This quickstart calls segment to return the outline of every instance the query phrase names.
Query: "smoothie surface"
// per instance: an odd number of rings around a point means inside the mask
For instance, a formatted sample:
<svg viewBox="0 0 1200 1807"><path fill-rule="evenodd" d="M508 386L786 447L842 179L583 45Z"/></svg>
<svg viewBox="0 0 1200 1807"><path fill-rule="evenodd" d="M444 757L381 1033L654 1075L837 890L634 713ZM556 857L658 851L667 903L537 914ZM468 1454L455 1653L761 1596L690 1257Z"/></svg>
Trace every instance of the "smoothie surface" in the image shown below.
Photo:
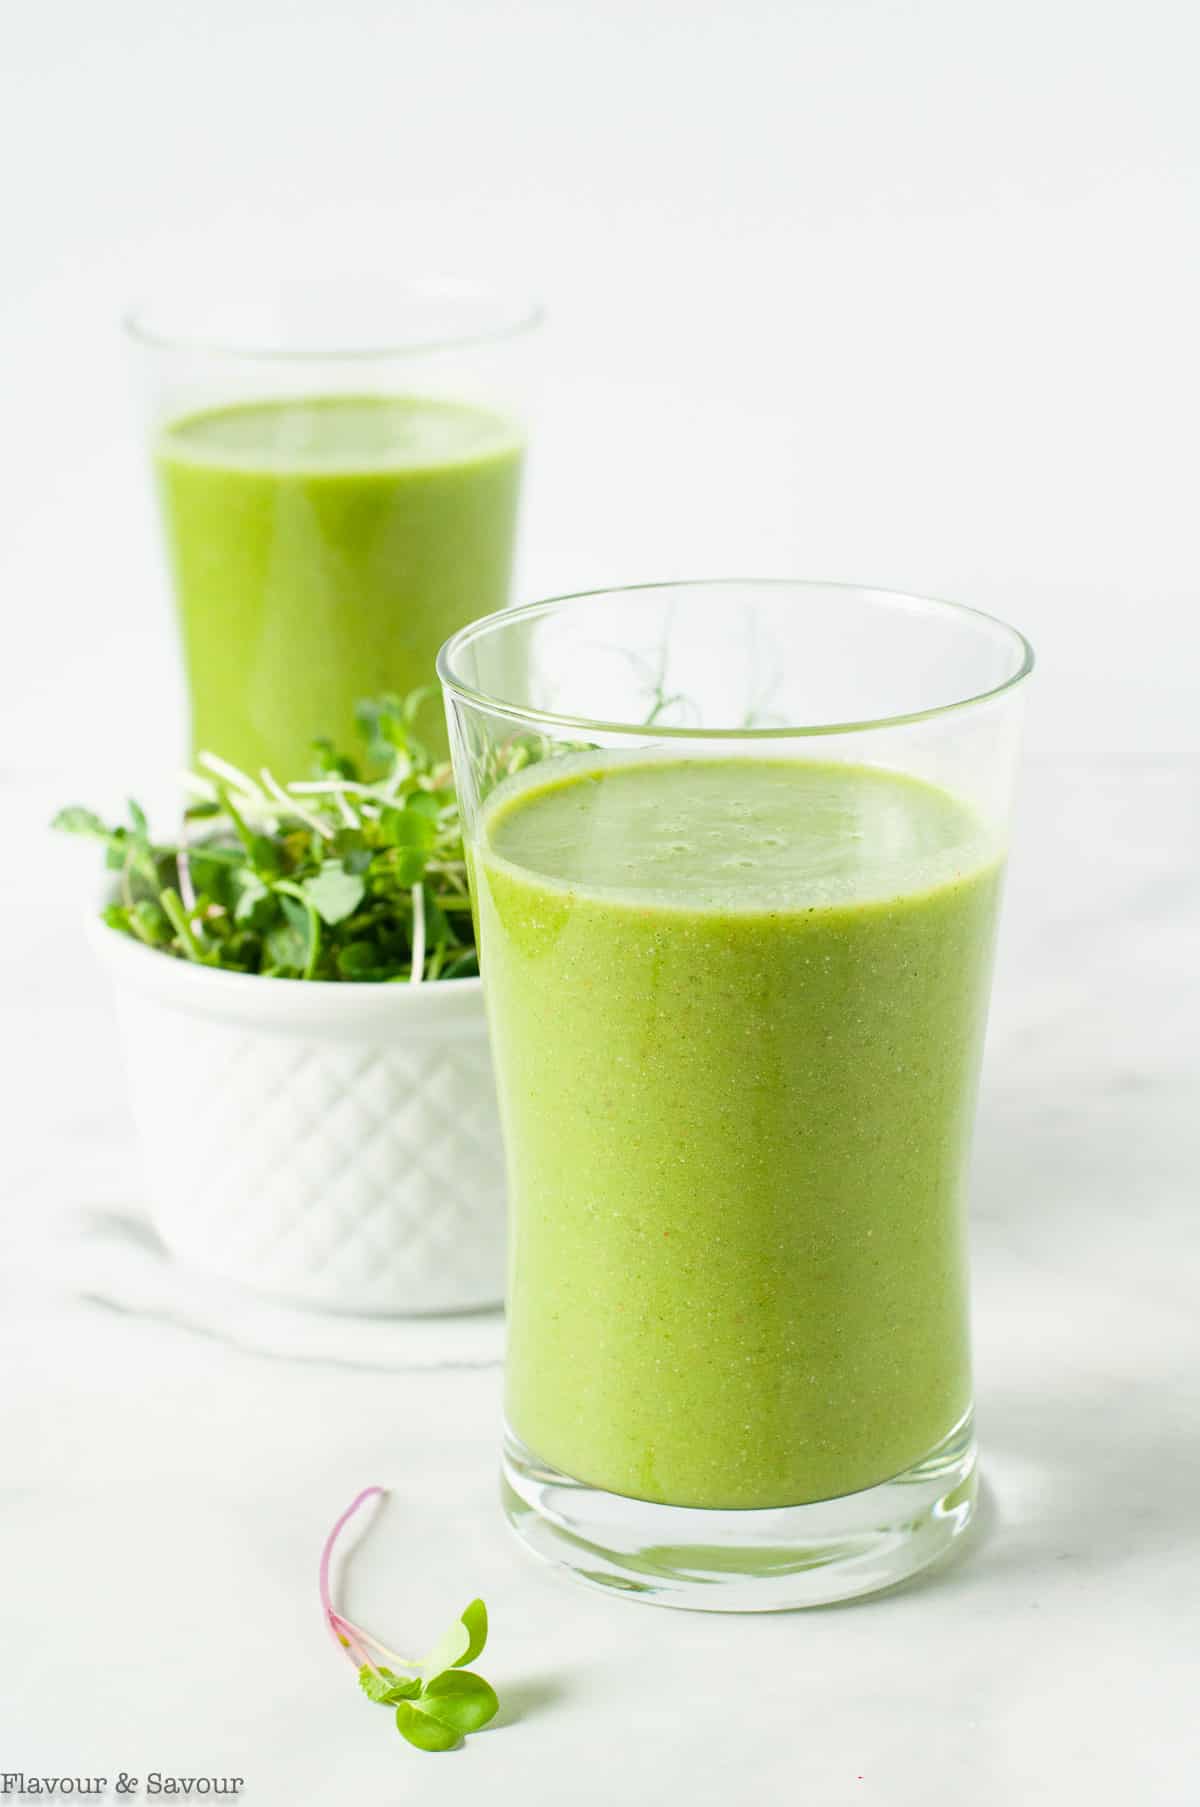
<svg viewBox="0 0 1200 1807"><path fill-rule="evenodd" d="M512 1218L507 1406L511 1427L540 1460L612 1492L669 1504L731 1508L787 1506L850 1493L900 1474L949 1435L971 1406L963 1193L999 878L999 850L968 806L929 784L878 768L775 759L579 755L524 772L486 803L473 861L483 966L508 1152Z"/></svg>
<svg viewBox="0 0 1200 1807"><path fill-rule="evenodd" d="M476 408L438 399L362 396L332 396L243 404L182 417L165 428L159 443L159 455L172 460L269 471L355 471L396 470L462 461L520 449L513 426L502 417Z"/></svg>
<svg viewBox="0 0 1200 1807"><path fill-rule="evenodd" d="M536 768L491 805L485 830L489 853L569 890L578 887L634 902L739 911L789 911L890 899L949 880L987 861L988 839L976 815L947 792L900 774L858 766L738 756L722 759L625 758L597 766L588 754L564 760L570 771Z"/></svg>

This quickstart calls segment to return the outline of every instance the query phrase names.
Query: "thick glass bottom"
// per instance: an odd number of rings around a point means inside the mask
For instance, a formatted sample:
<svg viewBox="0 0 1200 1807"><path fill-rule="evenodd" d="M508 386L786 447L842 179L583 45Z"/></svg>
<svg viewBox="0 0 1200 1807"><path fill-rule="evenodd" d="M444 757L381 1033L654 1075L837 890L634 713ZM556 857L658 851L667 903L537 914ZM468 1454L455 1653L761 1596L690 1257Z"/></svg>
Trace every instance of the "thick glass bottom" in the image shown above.
<svg viewBox="0 0 1200 1807"><path fill-rule="evenodd" d="M506 1436L502 1466L502 1496L506 1515L521 1541L537 1556L581 1580L649 1603L708 1611L776 1611L831 1604L890 1587L934 1562L965 1531L973 1514L976 1495L976 1448L970 1411L946 1438L907 1471L869 1489L818 1503L759 1510L722 1510L664 1506L617 1495L575 1480L540 1461L510 1431Z"/></svg>

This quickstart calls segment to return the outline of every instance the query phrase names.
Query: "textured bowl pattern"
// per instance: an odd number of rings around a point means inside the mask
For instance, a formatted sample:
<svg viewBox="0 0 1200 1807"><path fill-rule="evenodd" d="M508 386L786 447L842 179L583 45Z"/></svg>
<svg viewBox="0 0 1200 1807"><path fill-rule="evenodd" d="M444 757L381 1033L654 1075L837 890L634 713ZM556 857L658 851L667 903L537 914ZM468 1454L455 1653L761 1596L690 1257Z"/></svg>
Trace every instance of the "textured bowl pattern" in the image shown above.
<svg viewBox="0 0 1200 1807"><path fill-rule="evenodd" d="M194 972L138 948L106 949L117 986L117 1003L154 1220L166 1244L183 1262L262 1291L325 1308L378 1313L446 1312L495 1305L504 1295L505 1198L500 1132L481 991L476 980L422 988L419 999L402 987L307 986Z"/></svg>

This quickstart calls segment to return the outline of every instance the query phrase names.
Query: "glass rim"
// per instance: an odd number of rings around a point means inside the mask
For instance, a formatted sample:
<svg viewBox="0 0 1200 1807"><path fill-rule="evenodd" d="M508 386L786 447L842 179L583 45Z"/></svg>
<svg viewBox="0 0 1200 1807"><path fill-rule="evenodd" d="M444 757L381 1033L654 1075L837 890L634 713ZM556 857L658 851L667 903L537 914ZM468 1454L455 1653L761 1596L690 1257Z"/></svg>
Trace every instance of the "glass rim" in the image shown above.
<svg viewBox="0 0 1200 1807"><path fill-rule="evenodd" d="M904 727L977 707L1016 690L1032 673L1035 663L1034 648L1022 632L995 615L963 603L877 586L838 580L722 577L690 580L681 579L604 587L561 595L493 612L463 627L445 641L437 655L436 673L445 691L477 707L526 724L634 736L640 739L763 741L809 738ZM769 590L836 591L956 616L996 629L1010 641L1016 660L1015 669L998 685L919 710L854 720L766 727L704 728L614 721L540 709L492 695L468 683L454 672L454 659L475 640L488 636L509 624L550 614L568 605L650 591L681 592L724 588Z"/></svg>
<svg viewBox="0 0 1200 1807"><path fill-rule="evenodd" d="M469 302L494 304L498 313L494 324L454 330L420 339L354 344L299 342L293 347L269 343L269 335L248 333L245 337L157 325L153 315L162 302L157 298L135 301L125 308L120 323L127 338L139 347L156 352L173 352L267 363L307 363L330 361L406 359L509 340L536 330L546 319L543 304L531 298L519 299L484 281L435 276L384 283L389 293L399 298L446 304ZM161 299L169 305L172 291L166 289ZM298 288L304 285L293 280L284 286Z"/></svg>

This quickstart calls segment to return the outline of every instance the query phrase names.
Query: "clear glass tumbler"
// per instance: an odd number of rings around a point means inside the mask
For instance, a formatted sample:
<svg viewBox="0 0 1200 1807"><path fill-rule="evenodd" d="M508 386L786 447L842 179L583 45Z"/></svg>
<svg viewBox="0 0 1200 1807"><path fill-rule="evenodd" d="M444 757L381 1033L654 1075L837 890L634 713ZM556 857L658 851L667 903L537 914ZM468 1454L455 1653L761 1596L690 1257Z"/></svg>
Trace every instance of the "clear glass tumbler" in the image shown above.
<svg viewBox="0 0 1200 1807"><path fill-rule="evenodd" d="M354 747L357 700L434 683L436 650L455 628L508 602L539 310L464 283L358 284L329 278L252 294L210 293L201 284L133 311L127 321L148 403L153 460L174 584L190 707L192 752L206 748L255 773L264 765L287 779L309 774L314 737ZM429 715L435 741L444 733L439 710Z"/></svg>
<svg viewBox="0 0 1200 1807"><path fill-rule="evenodd" d="M506 1148L511 1216L504 1498L510 1520L530 1548L586 1580L649 1600L712 1610L780 1609L838 1600L893 1584L935 1558L969 1523L975 1495L965 1205L968 1156L1029 646L1016 630L966 607L873 590L797 581L666 584L558 599L482 619L450 639L439 659L467 838Z"/></svg>

